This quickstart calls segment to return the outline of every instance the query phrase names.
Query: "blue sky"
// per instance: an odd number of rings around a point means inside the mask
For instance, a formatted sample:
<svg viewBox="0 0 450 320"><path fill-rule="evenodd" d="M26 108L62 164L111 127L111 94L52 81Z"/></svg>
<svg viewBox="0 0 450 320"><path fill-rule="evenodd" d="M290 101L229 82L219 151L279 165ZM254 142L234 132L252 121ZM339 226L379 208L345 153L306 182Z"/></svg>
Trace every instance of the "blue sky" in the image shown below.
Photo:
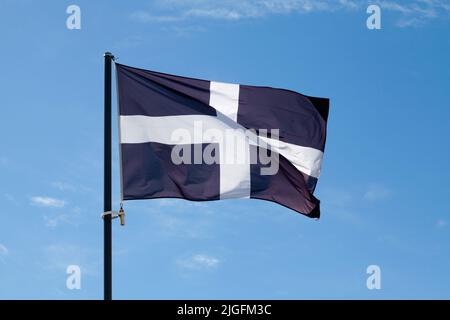
<svg viewBox="0 0 450 320"><path fill-rule="evenodd" d="M266 298L273 299L344 298L450 298L450 176L449 127L450 109L450 2L442 0L388 1L326 1L294 0L242 1L166 0L122 2L96 1L54 1L0 0L1 71L0 76L2 114L0 160L0 299L102 299L102 226L103 52L112 51L121 63L164 72L219 81L280 87L331 99L328 137L322 173L316 193L322 202L322 218L316 222L272 203L255 200L234 200L204 203L169 200L126 202L127 226L113 225L113 251L114 297L125 299ZM382 10L382 30L366 29L368 3L378 3ZM82 271L81 290L66 289L66 266L78 264ZM366 267L373 264L381 267L382 290L366 289ZM81 30L66 29L66 7L72 3L81 7ZM114 207L119 208L117 135L114 131Z"/></svg>

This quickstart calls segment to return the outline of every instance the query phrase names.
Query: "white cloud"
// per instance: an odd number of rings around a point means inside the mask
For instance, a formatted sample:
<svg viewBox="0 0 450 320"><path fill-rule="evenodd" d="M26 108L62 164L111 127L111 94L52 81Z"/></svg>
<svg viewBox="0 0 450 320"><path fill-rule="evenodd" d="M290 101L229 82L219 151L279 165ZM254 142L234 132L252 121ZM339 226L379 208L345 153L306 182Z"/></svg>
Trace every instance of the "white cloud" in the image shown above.
<svg viewBox="0 0 450 320"><path fill-rule="evenodd" d="M179 21L184 19L181 15L179 16L171 16L159 15L161 16L149 14L148 12L141 10L132 13L130 17L131 17L131 19L137 22L145 23L150 22L170 22Z"/></svg>
<svg viewBox="0 0 450 320"><path fill-rule="evenodd" d="M342 0L338 1L332 0L224 0L220 2L216 2L204 0L192 0L180 1L176 0L162 1L157 1L157 8L169 13L168 14L156 15L140 10L131 14L131 18L138 22L171 22L185 20L193 18L202 18L224 20L236 20L261 17L273 14L287 14L295 12L304 13L319 11L331 11L341 9L353 9L357 8L357 1L353 0Z"/></svg>
<svg viewBox="0 0 450 320"><path fill-rule="evenodd" d="M197 18L231 21L284 14L320 12L333 12L345 10L352 10L365 14L365 8L370 4L378 4L385 11L396 15L396 22L398 26L405 27L420 24L437 17L449 15L450 11L450 0L416 0L405 2L390 0L376 0L372 1L366 0L251 0L223 0L219 2L204 0L160 0L155 2L151 14L146 11L140 10L131 14L131 19L138 22L171 22L182 21Z"/></svg>
<svg viewBox="0 0 450 320"><path fill-rule="evenodd" d="M53 228L57 227L58 223L58 219L57 218L53 218L53 219L46 216L44 216L45 224L48 227Z"/></svg>
<svg viewBox="0 0 450 320"><path fill-rule="evenodd" d="M54 181L50 183L51 186L56 189L63 192L74 192L82 194L96 194L93 188L90 187L85 185L79 184L75 184L63 181Z"/></svg>
<svg viewBox="0 0 450 320"><path fill-rule="evenodd" d="M244 18L255 17L261 15L257 11L251 12L247 12L238 10L234 10L229 8L213 8L209 9L191 9L185 12L184 15L186 17L195 17L215 19L232 20L238 20Z"/></svg>
<svg viewBox="0 0 450 320"><path fill-rule="evenodd" d="M364 199L370 201L375 201L388 199L392 194L390 190L383 186L379 185L370 185L368 189L364 195Z"/></svg>
<svg viewBox="0 0 450 320"><path fill-rule="evenodd" d="M406 2L393 1L389 0L379 0L377 2L383 10L385 10L389 12L398 14L397 22L397 26L402 27L418 26L423 24L430 20L443 16L448 16L450 13L450 1L446 0L418 0Z"/></svg>
<svg viewBox="0 0 450 320"><path fill-rule="evenodd" d="M185 259L178 260L177 263L180 267L187 269L211 269L217 267L220 262L220 260L215 257L209 255L203 254L197 254Z"/></svg>
<svg viewBox="0 0 450 320"><path fill-rule="evenodd" d="M50 217L46 215L44 217L45 222L45 226L49 227L50 228L54 228L60 225L61 224L67 224L75 226L78 225L81 214L81 209L77 207L73 208L73 209L66 213L59 214L55 216Z"/></svg>
<svg viewBox="0 0 450 320"><path fill-rule="evenodd" d="M340 4L345 8L353 9L357 9L359 6L359 5L358 1L350 0L339 0Z"/></svg>
<svg viewBox="0 0 450 320"><path fill-rule="evenodd" d="M32 205L38 206L47 207L61 208L65 206L65 201L63 200L58 199L49 197L41 196L35 196L30 199Z"/></svg>
<svg viewBox="0 0 450 320"><path fill-rule="evenodd" d="M5 256L9 254L9 250L8 249L5 245L1 244L0 245L0 256Z"/></svg>
<svg viewBox="0 0 450 320"><path fill-rule="evenodd" d="M59 181L56 181L51 183L52 187L53 187L61 191L74 191L76 190L75 186L72 185L68 183Z"/></svg>
<svg viewBox="0 0 450 320"><path fill-rule="evenodd" d="M206 29L202 27L198 26L181 26L173 25L172 23L172 25L164 27L162 30L173 34L177 36L183 37L188 36L192 34L206 31Z"/></svg>

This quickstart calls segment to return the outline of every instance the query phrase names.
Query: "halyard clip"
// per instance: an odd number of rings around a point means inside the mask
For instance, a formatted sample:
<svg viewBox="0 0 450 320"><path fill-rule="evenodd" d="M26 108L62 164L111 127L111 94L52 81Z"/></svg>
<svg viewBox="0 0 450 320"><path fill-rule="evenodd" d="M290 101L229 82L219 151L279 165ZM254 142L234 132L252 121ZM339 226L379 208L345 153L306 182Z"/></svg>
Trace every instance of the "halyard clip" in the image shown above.
<svg viewBox="0 0 450 320"><path fill-rule="evenodd" d="M125 224L125 213L123 207L123 206L121 203L119 212L111 211L109 211L102 213L102 220L105 216L110 215L111 215L111 219L115 219L119 217L121 226L124 226Z"/></svg>

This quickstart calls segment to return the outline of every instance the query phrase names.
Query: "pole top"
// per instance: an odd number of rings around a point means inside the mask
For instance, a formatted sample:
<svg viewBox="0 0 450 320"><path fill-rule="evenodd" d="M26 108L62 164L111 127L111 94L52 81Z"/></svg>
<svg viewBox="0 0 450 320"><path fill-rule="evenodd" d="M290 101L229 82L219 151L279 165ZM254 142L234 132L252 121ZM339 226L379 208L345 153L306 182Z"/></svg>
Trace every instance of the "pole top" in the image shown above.
<svg viewBox="0 0 450 320"><path fill-rule="evenodd" d="M104 55L104 57L111 57L112 60L114 60L114 55L110 52L105 52Z"/></svg>

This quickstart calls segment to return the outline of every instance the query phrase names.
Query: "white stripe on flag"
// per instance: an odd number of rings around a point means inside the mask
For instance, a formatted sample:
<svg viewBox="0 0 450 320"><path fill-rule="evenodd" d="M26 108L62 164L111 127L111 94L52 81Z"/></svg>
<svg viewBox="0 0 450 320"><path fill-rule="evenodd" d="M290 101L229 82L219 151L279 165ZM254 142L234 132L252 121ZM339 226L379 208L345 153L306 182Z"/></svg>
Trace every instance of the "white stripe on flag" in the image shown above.
<svg viewBox="0 0 450 320"><path fill-rule="evenodd" d="M234 84L218 82L210 81L210 100L209 105L224 115L236 122L237 118L239 102L239 91L240 87L239 84Z"/></svg>
<svg viewBox="0 0 450 320"><path fill-rule="evenodd" d="M220 199L245 198L250 198L251 189L250 170L250 148L248 139L243 130L236 130L232 133L234 142L230 144L225 143L220 148Z"/></svg>
<svg viewBox="0 0 450 320"><path fill-rule="evenodd" d="M147 116L120 116L120 131L121 135L120 140L121 143L139 143L154 142L171 145L184 144L216 143L219 145L220 165L220 199L243 198L250 198L250 151L248 138L238 124L230 121L221 121L218 117L202 115L188 115L186 116L149 117ZM222 141L220 135L210 134L215 131L220 133L223 136L232 134L235 144L230 147ZM176 141L172 135L178 131L187 137L182 141ZM225 130L231 130L227 134ZM241 144L244 148L238 148ZM233 127L228 125L233 123Z"/></svg>
<svg viewBox="0 0 450 320"><path fill-rule="evenodd" d="M243 151L237 150L232 146L224 146L220 148L220 155L221 159L220 170L220 199L243 198L250 198L250 168L249 164L250 155L248 138L241 134L235 134L234 139L236 145L244 145L245 154L237 154ZM239 93L240 85L235 84L210 81L210 106L214 108L218 111L217 118L226 122L230 122L223 118L226 117L230 119L234 122L237 122L237 117L239 102ZM231 163L225 159L237 159L240 156L244 156L247 162L246 164Z"/></svg>
<svg viewBox="0 0 450 320"><path fill-rule="evenodd" d="M172 145L176 144L172 138L172 133L179 128L186 130L191 135L192 143L218 143L222 142L212 140L204 141L202 135L194 135L195 123L202 123L202 131L213 129L223 132L227 129L241 129L242 127L238 124L230 121L226 122L221 121L217 117L204 115L195 115L155 117L137 115L135 116L120 116L120 143L140 143L155 142ZM300 146L279 141L274 141L269 138L258 137L270 146L276 151L290 161L300 171L313 177L319 177L323 155L322 151L313 148ZM255 142L258 138L250 138L250 144L265 146L260 142Z"/></svg>
<svg viewBox="0 0 450 320"><path fill-rule="evenodd" d="M273 150L277 152L288 160L300 171L313 177L319 177L323 155L322 151L312 148L300 146L262 137L250 136L246 135L243 127L232 121L224 121L223 117L219 117L204 115L194 115L155 117L137 115L133 116L120 116L120 143L127 143L131 144L153 142L171 145L184 144L219 143L220 157L220 199L239 198L248 198L250 194L250 150L249 145L259 145L265 148L265 143L269 144ZM220 136L211 135L211 130L219 131L225 136L225 130L233 131L233 139L237 142L234 146L245 143L245 155L237 154L243 150L236 148L231 148L224 144ZM177 143L174 139L173 133L180 129L184 131L189 141L184 140ZM244 159L244 162L229 163L231 159ZM199 124L201 131L199 132Z"/></svg>
<svg viewBox="0 0 450 320"><path fill-rule="evenodd" d="M323 152L319 150L309 147L300 146L282 141L264 137L259 136L259 139L263 140L266 144L270 145L272 150L283 156L288 160L300 171L310 176L317 178L320 176L322 160L323 158Z"/></svg>

